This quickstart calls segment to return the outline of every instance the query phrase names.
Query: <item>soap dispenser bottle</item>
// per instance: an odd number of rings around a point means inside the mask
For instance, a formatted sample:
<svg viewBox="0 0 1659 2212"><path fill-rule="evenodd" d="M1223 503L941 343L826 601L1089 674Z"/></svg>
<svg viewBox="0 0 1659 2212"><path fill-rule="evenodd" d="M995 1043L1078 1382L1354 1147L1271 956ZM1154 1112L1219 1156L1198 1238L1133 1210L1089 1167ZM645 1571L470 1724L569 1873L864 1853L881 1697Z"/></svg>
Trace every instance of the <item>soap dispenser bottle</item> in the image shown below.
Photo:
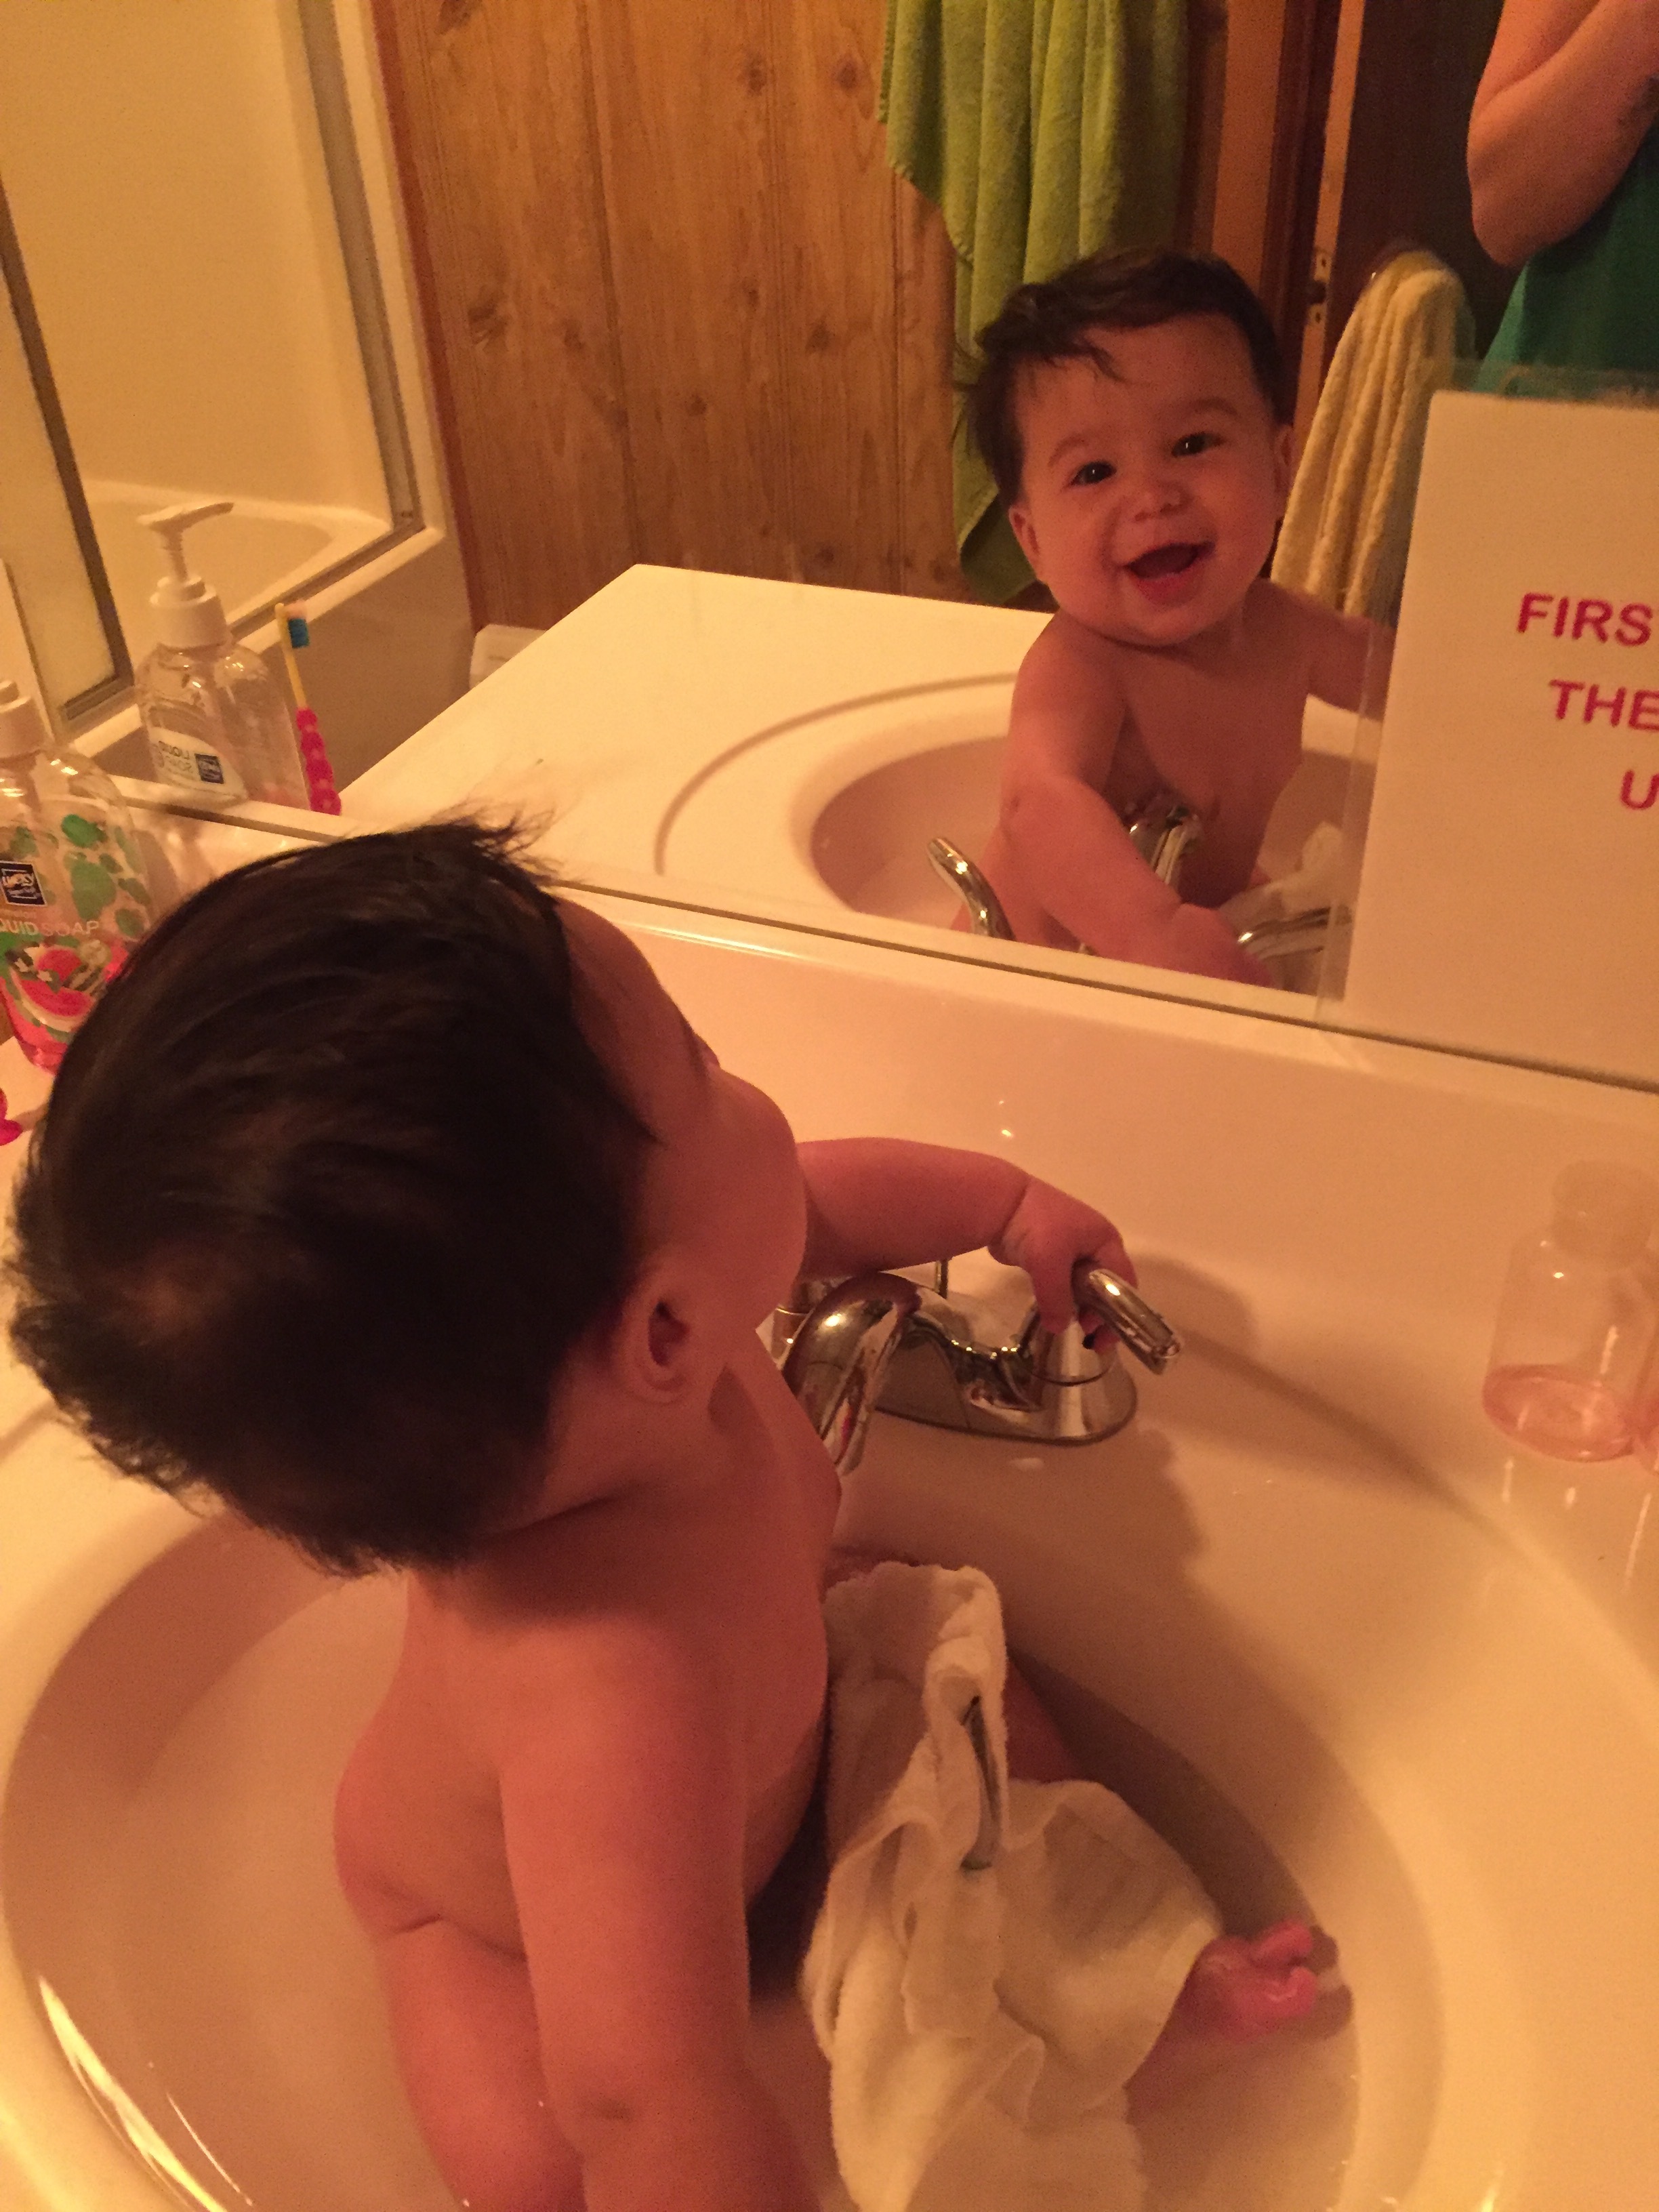
<svg viewBox="0 0 1659 2212"><path fill-rule="evenodd" d="M38 706L9 681L0 680L0 990L21 1050L36 1066L54 1070L100 992L154 919L154 904L131 818L113 782L94 763L53 739Z"/></svg>
<svg viewBox="0 0 1659 2212"><path fill-rule="evenodd" d="M1568 1167L1556 1181L1549 1227L1516 1244L1504 1285L1481 1402L1488 1416L1507 1436L1547 1455L1579 1462L1617 1458L1633 1449L1643 1373L1659 1331L1659 1306L1643 1255L1659 1209L1659 1185L1638 1170L1591 1161Z"/></svg>
<svg viewBox="0 0 1659 2212"><path fill-rule="evenodd" d="M162 781L229 802L248 799L306 808L311 794L297 740L283 695L258 653L234 640L218 596L187 566L182 538L188 526L231 510L229 499L157 509L138 519L159 537L169 565L150 599L160 641L137 670L137 700L156 775Z"/></svg>

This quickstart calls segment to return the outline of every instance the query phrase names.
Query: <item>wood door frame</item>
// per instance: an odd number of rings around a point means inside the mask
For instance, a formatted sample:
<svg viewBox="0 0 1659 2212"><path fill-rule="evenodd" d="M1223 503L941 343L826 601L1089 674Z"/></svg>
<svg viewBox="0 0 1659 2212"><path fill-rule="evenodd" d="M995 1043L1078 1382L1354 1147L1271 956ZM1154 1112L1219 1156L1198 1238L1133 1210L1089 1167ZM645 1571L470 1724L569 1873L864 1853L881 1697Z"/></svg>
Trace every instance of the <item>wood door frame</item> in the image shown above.
<svg viewBox="0 0 1659 2212"><path fill-rule="evenodd" d="M1345 0L1285 0L1261 270L1256 287L1279 336L1289 391L1297 388L1314 293L1313 263L1318 232L1334 72Z"/></svg>

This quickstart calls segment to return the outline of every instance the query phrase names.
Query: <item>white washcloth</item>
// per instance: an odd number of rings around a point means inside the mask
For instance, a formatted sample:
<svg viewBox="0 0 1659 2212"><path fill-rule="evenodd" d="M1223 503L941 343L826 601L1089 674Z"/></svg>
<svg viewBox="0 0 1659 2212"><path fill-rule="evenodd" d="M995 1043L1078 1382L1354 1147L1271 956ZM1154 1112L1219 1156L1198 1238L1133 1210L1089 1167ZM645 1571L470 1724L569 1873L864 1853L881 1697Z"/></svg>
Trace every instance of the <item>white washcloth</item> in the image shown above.
<svg viewBox="0 0 1659 2212"><path fill-rule="evenodd" d="M1347 888L1342 832L1334 823L1320 823L1308 834L1297 866L1285 875L1250 887L1223 902L1215 911L1233 932L1268 921L1296 915L1340 900Z"/></svg>
<svg viewBox="0 0 1659 2212"><path fill-rule="evenodd" d="M802 1974L803 1992L830 2067L833 2133L842 2177L860 2212L1129 2212L1143 2195L1138 2143L1125 2115L1124 2086L1152 2047L1199 1952L1219 1930L1215 1911L1182 1860L1111 1792L1092 1782L1008 1783L1003 1705L1006 1658L998 1594L983 1573L887 1563L831 1590L825 1602L832 1668L827 1819L832 1873ZM963 1871L985 1837L987 1796L1001 1832L988 1869ZM979 1699L989 1791L964 1717Z"/></svg>

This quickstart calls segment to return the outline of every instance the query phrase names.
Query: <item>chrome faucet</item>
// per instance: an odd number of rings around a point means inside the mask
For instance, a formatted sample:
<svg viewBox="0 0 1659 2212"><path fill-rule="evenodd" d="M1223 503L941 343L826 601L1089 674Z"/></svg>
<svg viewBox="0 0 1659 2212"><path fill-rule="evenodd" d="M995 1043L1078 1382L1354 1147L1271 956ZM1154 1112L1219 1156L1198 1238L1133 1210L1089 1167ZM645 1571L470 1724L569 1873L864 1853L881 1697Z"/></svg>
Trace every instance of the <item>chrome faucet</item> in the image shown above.
<svg viewBox="0 0 1659 2212"><path fill-rule="evenodd" d="M773 1342L785 1376L842 1475L858 1465L871 1417L876 1410L973 1434L1030 1442L1086 1443L1110 1436L1127 1425L1136 1407L1135 1386L1117 1361L1115 1340L1097 1350L1075 1319L1057 1334L1047 1329L1034 1305L1013 1340L986 1345L950 1298L944 1269L933 1291L901 1276L874 1272L836 1284L802 1282L778 1317ZM1078 1304L1109 1319L1114 1334L1151 1372L1163 1373L1182 1350L1176 1332L1126 1281L1104 1268L1079 1261L1072 1281Z"/></svg>

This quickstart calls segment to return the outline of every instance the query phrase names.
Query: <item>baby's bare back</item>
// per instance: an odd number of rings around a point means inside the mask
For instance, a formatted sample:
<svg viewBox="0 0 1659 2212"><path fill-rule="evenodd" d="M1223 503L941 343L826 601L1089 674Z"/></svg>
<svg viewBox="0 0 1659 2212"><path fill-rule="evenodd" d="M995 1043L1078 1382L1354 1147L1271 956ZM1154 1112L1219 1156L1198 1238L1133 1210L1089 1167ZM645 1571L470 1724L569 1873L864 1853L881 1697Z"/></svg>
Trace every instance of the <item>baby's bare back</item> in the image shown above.
<svg viewBox="0 0 1659 2212"><path fill-rule="evenodd" d="M726 1377L721 1431L731 1449L720 1470L687 1469L685 1482L605 1499L494 1540L484 1558L453 1573L411 1577L404 1646L391 1688L351 1757L337 1796L336 1832L341 1879L356 1911L376 1939L440 1918L503 1952L521 1953L520 1914L509 1877L499 1778L526 1734L556 1754L567 1686L591 1672L595 1651L633 1634L673 1650L714 1692L740 1750L745 1893L754 1896L799 1827L816 1778L824 1703L826 1660L820 1597L839 1490L825 1455L757 1340ZM634 1747L617 1741L613 1757L626 1765Z"/></svg>

